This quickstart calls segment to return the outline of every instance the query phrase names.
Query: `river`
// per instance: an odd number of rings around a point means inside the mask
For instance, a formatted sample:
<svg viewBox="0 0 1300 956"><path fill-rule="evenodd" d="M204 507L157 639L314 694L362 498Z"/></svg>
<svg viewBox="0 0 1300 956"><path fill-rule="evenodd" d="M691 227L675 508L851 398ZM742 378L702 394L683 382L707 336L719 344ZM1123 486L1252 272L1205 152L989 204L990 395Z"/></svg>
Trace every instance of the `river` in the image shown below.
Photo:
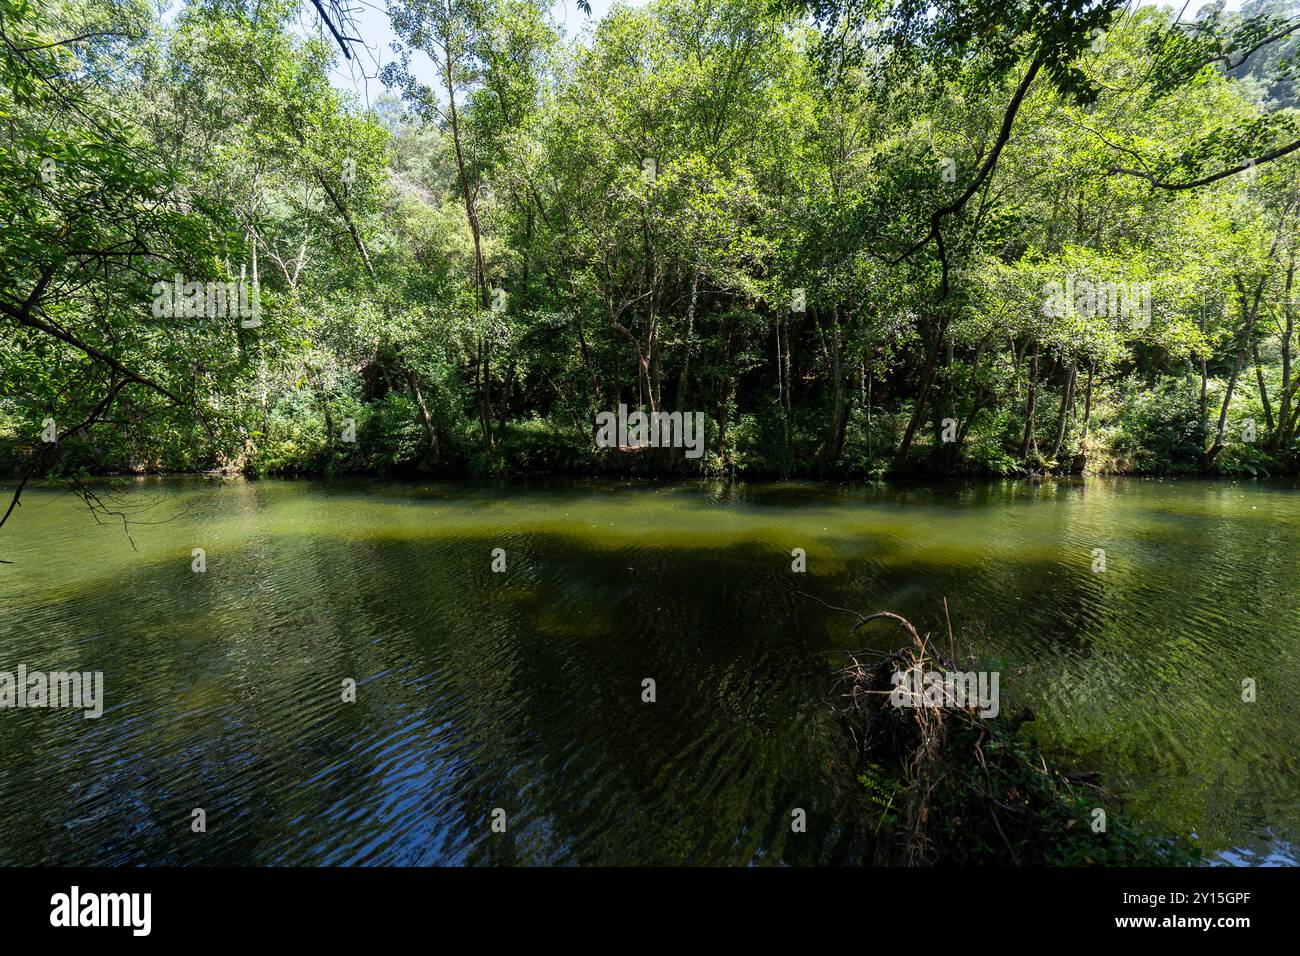
<svg viewBox="0 0 1300 956"><path fill-rule="evenodd" d="M110 493L99 521L75 495L32 488L0 537L1 670L103 672L104 710L0 709L0 864L849 864L853 778L836 712L835 666L844 649L899 641L888 628L851 640L853 619L799 593L862 612L891 609L940 634L946 596L959 642L999 671L1002 713L1033 713L1025 728L1065 767L1100 771L1142 825L1196 836L1211 863L1298 863L1300 838L1300 494L1294 484L1120 479L917 485L535 483L424 484L133 479ZM805 810L807 832L791 832L793 810ZM807 572L792 571L794 548L806 552Z"/></svg>

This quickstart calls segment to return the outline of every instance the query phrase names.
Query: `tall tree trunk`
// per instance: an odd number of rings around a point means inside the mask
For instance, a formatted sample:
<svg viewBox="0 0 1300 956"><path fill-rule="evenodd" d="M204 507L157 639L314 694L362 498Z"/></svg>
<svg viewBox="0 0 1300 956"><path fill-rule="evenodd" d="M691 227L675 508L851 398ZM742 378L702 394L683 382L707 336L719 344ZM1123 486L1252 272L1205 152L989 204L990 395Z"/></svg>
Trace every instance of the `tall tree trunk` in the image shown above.
<svg viewBox="0 0 1300 956"><path fill-rule="evenodd" d="M824 443L820 464L823 471L833 468L840 457L845 426L846 406L838 304L832 304L830 314L828 351L830 359L830 374L832 389L832 416Z"/></svg>
<svg viewBox="0 0 1300 956"><path fill-rule="evenodd" d="M599 380L591 358L580 316L575 316L575 321L582 360L591 380L593 391L594 404L591 409L597 410L603 407L603 395Z"/></svg>
<svg viewBox="0 0 1300 956"><path fill-rule="evenodd" d="M436 430L417 377L411 369L407 368L404 371L407 383L411 390L421 415L422 421L430 447L432 464L437 465L441 464L440 455L440 449Z"/></svg>
<svg viewBox="0 0 1300 956"><path fill-rule="evenodd" d="M1082 434L1084 442L1088 439L1090 424L1090 416L1092 400L1093 382L1095 362L1090 360L1089 365L1085 393L1085 402L1084 415L1082 425Z"/></svg>
<svg viewBox="0 0 1300 956"><path fill-rule="evenodd" d="M1285 285L1284 316L1284 326L1280 343L1282 370L1281 394L1279 405L1277 426L1270 437L1270 449L1274 455L1279 453L1285 440L1290 437L1287 433L1291 417L1292 387L1291 379L1292 375L1291 341L1292 341L1294 316L1292 297L1293 283L1296 263L1294 247L1290 257Z"/></svg>
<svg viewBox="0 0 1300 956"><path fill-rule="evenodd" d="M727 434L729 419L729 407L736 390L736 380L733 374L727 374L724 378L719 390L718 420L719 424L719 452L725 469L731 467L731 458L727 444ZM732 357L732 337L733 329L731 321L727 320L724 327L722 368L731 368Z"/></svg>
<svg viewBox="0 0 1300 956"><path fill-rule="evenodd" d="M867 456L869 462L874 453L873 442L873 424L872 397L874 372L873 367L864 363L864 401Z"/></svg>
<svg viewBox="0 0 1300 956"><path fill-rule="evenodd" d="M1228 411L1237 380L1253 342L1254 329L1262 296L1268 280L1268 275L1265 271L1258 280L1249 302L1246 288L1242 279L1238 276L1235 281L1244 321L1241 341L1225 393L1216 429L1214 443L1204 454L1204 467L1208 470L1212 467L1225 446L1224 433ZM1287 204L1280 216L1267 253L1266 261L1270 263L1274 261L1279 243L1285 229L1294 200Z"/></svg>
<svg viewBox="0 0 1300 956"><path fill-rule="evenodd" d="M475 358L475 390L478 397L478 407L480 427L486 449L492 450L493 444L490 422L489 402L490 388L486 380L490 372L486 355L485 343L483 337L478 336Z"/></svg>
<svg viewBox="0 0 1300 956"><path fill-rule="evenodd" d="M1077 366L1077 362L1072 360L1067 375L1067 383L1062 398L1060 410L1058 416L1057 431L1051 458L1057 462L1064 441L1066 430L1068 413L1073 403Z"/></svg>
<svg viewBox="0 0 1300 956"><path fill-rule="evenodd" d="M783 412L786 450L787 474L792 467L794 458L792 419L792 382L791 371L792 365L789 332L789 319L786 315L783 320L784 330L783 374L785 386Z"/></svg>
<svg viewBox="0 0 1300 956"><path fill-rule="evenodd" d="M967 391L970 397L970 406L968 412L957 431L953 452L953 461L956 461L964 444L969 430L988 401L983 383L979 380L979 370L989 336L985 336L977 345L972 361L967 387Z"/></svg>
<svg viewBox="0 0 1300 956"><path fill-rule="evenodd" d="M701 274L700 267L693 269L686 321L685 342L679 375L674 409L685 414L685 405L693 348L693 331Z"/></svg>
<svg viewBox="0 0 1300 956"><path fill-rule="evenodd" d="M678 379L674 410L686 416L686 399L693 347L693 329L698 297L701 270L698 266L693 269L686 321L685 343ZM685 450L675 444L670 453L670 463L676 468Z"/></svg>
<svg viewBox="0 0 1300 956"><path fill-rule="evenodd" d="M490 309L491 302L488 290L481 241L481 225L477 215L476 202L470 183L465 160L456 96L456 86L450 39L444 38L445 61L444 80L448 98L449 116L458 175L466 214L471 231L474 259L474 277L479 307L485 310ZM476 388L478 395L480 425L485 447L490 451L494 445L490 421L490 362L483 337L479 335L477 345ZM446 1L448 21L452 15L450 0Z"/></svg>
<svg viewBox="0 0 1300 956"><path fill-rule="evenodd" d="M936 370L937 394L934 404L934 443L938 454L937 459L945 470L950 470L955 462L956 442L943 442L943 422L945 418L956 419L955 408L955 384L951 380L951 372L954 359L954 344L952 336L945 336L945 344L942 352L943 358L939 368L943 371L942 378Z"/></svg>
<svg viewBox="0 0 1300 956"><path fill-rule="evenodd" d="M1207 357L1203 352L1197 355L1200 373L1200 384L1198 404L1201 435L1202 443L1208 430L1208 378ZM1199 325L1202 336L1206 331L1207 319L1206 312L1207 306L1203 301Z"/></svg>
<svg viewBox="0 0 1300 956"><path fill-rule="evenodd" d="M1028 393L1026 403L1026 420L1021 452L1021 459L1028 463L1032 451L1036 456L1037 450L1035 432L1035 423L1038 383L1039 346L1036 341L1032 347L1028 376Z"/></svg>
<svg viewBox="0 0 1300 956"><path fill-rule="evenodd" d="M938 324L933 342L928 352L923 370L922 379L910 418L892 464L891 472L902 472L905 468L909 450L917 429L924 416L929 392L934 380L939 352L942 347L948 324L948 317L945 311Z"/></svg>
<svg viewBox="0 0 1300 956"><path fill-rule="evenodd" d="M1270 434L1274 431L1275 426L1269 397L1263 373L1259 352L1258 341L1253 341L1252 346L1252 356L1255 368L1256 379L1267 428Z"/></svg>
<svg viewBox="0 0 1300 956"><path fill-rule="evenodd" d="M450 124L461 192L471 232L474 256L474 277L480 308L487 309L492 305L488 291L481 242L481 225L477 215L476 204L469 179L465 160L457 106L453 64L449 42L446 46L445 69L445 80L448 99ZM450 16L450 3L448 3L448 15Z"/></svg>
<svg viewBox="0 0 1300 956"><path fill-rule="evenodd" d="M783 454L782 477L789 477L793 457L790 448L790 425L786 394L787 390L786 371L786 359L784 353L782 338L782 327L784 323L784 316L778 315L775 325L775 343L776 347L775 368L777 374L778 396L778 404L782 412L785 442Z"/></svg>
<svg viewBox="0 0 1300 956"><path fill-rule="evenodd" d="M1266 278L1262 277L1256 286L1252 301L1248 304L1248 296L1243 284L1238 280L1237 284L1243 317L1243 331L1229 380L1226 388L1217 423L1213 445L1205 452L1204 463L1207 468L1211 468L1225 446L1224 437L1227 417L1236 384L1249 352L1253 331Z"/></svg>
<svg viewBox="0 0 1300 956"><path fill-rule="evenodd" d="M510 401L514 393L515 378L517 369L516 360L512 358L510 363L506 370L497 406L497 432L498 440L503 436L508 422Z"/></svg>

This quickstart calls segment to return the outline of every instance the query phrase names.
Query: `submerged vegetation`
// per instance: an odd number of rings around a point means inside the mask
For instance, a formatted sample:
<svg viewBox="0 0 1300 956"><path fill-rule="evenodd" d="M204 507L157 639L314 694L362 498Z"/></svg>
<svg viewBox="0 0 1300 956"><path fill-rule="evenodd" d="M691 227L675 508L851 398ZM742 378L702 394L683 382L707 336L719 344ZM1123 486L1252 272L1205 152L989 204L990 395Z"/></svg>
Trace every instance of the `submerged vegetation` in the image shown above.
<svg viewBox="0 0 1300 956"><path fill-rule="evenodd" d="M144 0L0 0L0 469L25 478L93 472L220 469L260 474L469 474L634 472L750 476L1108 472L1271 474L1296 471L1300 378L1293 369L1300 133L1291 78L1298 9L1287 0L1248 0L1241 12L1055 0L955 0L931 4L853 0L658 0L613 8L568 37L539 0L389 0L394 43L371 100L331 85L331 70L361 57L348 29L324 29L297 0L188 0L164 19ZM596 418L623 405L648 412L704 416L704 454L599 447Z"/></svg>

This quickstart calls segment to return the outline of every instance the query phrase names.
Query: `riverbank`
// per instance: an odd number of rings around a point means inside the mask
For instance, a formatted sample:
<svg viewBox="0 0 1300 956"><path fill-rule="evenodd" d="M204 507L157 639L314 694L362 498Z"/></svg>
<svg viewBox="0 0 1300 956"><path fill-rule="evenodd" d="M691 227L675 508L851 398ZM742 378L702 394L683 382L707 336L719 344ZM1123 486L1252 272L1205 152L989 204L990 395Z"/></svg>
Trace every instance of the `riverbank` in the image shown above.
<svg viewBox="0 0 1300 956"><path fill-rule="evenodd" d="M626 450L584 449L575 444L539 454L534 448L520 450L501 445L491 456L473 456L443 461L435 466L422 459L392 461L378 465L359 461L352 453L315 454L299 459L246 457L179 468L159 461L106 464L93 462L41 472L58 477L202 476L293 479L340 478L387 480L430 480L564 478L641 478L661 481L725 479L751 481L807 480L919 482L956 479L960 480L1045 479L1101 477L1203 478L1208 479L1300 477L1300 457L1272 455L1252 448L1218 457L1212 467L1191 459L1176 463L1079 456L1062 463L1040 458L1018 462L1010 457L994 464L971 461L949 464L943 454L923 445L903 470L895 470L884 457L853 466L782 469L754 463L742 465L712 454L695 463L669 450L654 449L632 453ZM21 456L0 467L0 479L20 480L30 467Z"/></svg>

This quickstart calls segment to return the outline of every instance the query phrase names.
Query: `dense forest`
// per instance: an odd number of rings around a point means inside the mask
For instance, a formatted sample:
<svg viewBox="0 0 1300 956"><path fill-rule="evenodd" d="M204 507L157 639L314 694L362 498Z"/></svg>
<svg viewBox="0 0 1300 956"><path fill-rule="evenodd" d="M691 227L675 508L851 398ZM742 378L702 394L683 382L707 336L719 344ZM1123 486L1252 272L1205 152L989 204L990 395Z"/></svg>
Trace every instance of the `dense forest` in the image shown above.
<svg viewBox="0 0 1300 956"><path fill-rule="evenodd" d="M1300 468L1295 278L1300 228L1300 116L1292 76L1300 3L1250 0L1237 10L1061 0L660 0L612 9L569 37L539 0L388 0L395 42L369 103L330 84L331 67L358 54L352 28L338 5L287 0L192 0L162 15L146 0L0 0L0 472L24 481L143 471L484 476L539 473L853 477L909 474L1009 475L1094 472L1280 474ZM704 454L597 443L597 416L619 409L704 416Z"/></svg>

